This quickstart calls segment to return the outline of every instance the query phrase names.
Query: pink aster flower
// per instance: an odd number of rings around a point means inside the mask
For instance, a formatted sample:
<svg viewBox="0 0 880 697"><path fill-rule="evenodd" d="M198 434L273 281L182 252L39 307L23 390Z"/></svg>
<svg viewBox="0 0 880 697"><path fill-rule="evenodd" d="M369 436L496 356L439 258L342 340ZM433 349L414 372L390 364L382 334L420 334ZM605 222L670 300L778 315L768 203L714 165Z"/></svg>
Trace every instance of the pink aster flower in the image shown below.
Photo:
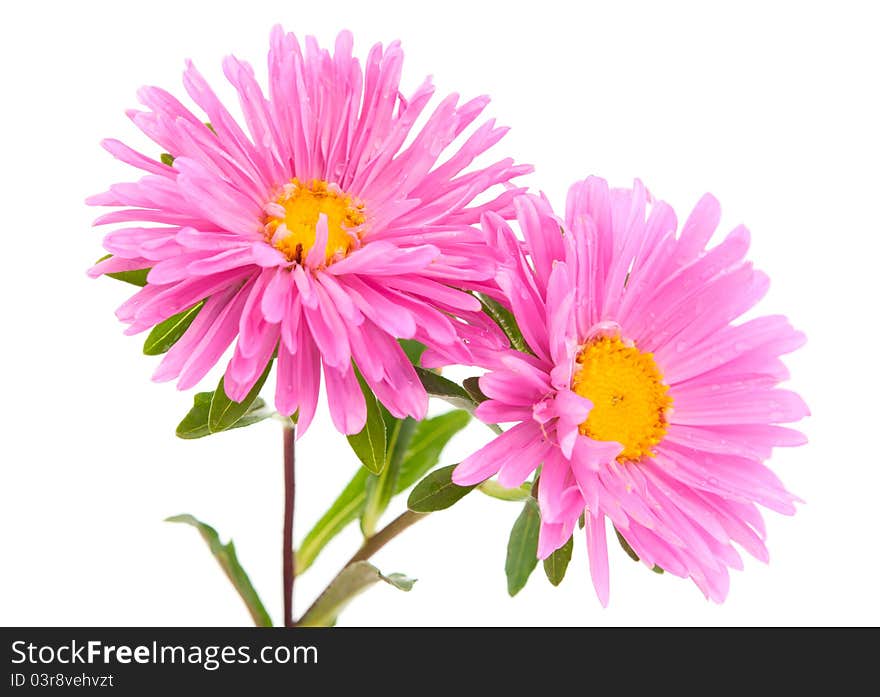
<svg viewBox="0 0 880 697"><path fill-rule="evenodd" d="M351 433L361 430L367 413L352 361L393 416L423 418L428 396L396 340L406 337L446 349L495 340L490 325L481 315L479 301L459 288L481 289L496 273L477 222L484 212L510 218L516 189L507 182L531 169L506 159L476 170L467 167L506 133L491 120L471 132L447 157L440 157L485 108L489 98L480 97L461 104L454 93L441 101L419 130L413 128L435 91L428 79L406 100L399 91L403 54L398 43L372 47L363 69L352 53L352 35L341 32L332 55L308 37L304 52L293 35L273 29L268 61L269 91L265 95L248 64L229 56L223 63L225 75L237 91L248 132L239 125L191 63L184 73L185 90L206 115L209 126L165 90L146 86L138 95L149 110L128 112L135 124L174 158L170 165L139 153L113 139L102 143L112 155L148 173L134 183L117 184L88 203L123 208L100 217L95 224L127 223L105 237L104 246L113 256L90 269L92 275L149 267L148 284L116 311L132 335L205 301L194 322L157 367L155 380L177 379L181 390L195 385L236 341L223 381L229 398L242 400L277 351L276 406L284 415L299 411L300 435L313 419L322 371L333 421L340 432ZM478 205L473 201L497 185L505 186Z"/></svg>
<svg viewBox="0 0 880 697"><path fill-rule="evenodd" d="M780 315L733 323L765 294L769 279L744 260L749 244L749 231L738 226L719 245L705 249L721 216L717 201L708 195L701 199L677 236L675 212L664 202L652 203L640 182L631 190L610 190L602 179L590 178L570 188L564 227L543 200L524 195L517 200L518 218L531 259L526 258L508 225L497 215L487 214L483 225L516 260L498 275L531 353L480 354L490 371L479 382L488 398L476 412L486 422L512 422L516 425L460 464L452 477L459 485L475 484L497 473L502 486L520 486L541 465L538 498L542 519L537 556L545 558L569 539L583 514L591 574L600 602L607 604L609 590L605 519L609 519L644 563L693 580L708 598L721 603L729 590L728 568L743 565L734 544L766 562L765 529L757 505L791 515L796 500L764 464L773 447L804 444L802 434L777 424L799 420L809 412L798 394L776 387L789 376L779 356L798 348L805 339Z"/></svg>

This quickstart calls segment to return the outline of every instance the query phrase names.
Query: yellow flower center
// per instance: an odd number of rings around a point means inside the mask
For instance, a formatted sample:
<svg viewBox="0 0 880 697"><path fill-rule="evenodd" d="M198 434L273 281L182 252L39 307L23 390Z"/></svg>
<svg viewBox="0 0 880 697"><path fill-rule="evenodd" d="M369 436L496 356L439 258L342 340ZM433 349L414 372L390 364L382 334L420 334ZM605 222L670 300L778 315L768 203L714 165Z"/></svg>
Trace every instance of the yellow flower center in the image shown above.
<svg viewBox="0 0 880 697"><path fill-rule="evenodd" d="M336 185L320 180L313 180L305 185L296 178L284 186L276 201L267 205L264 231L268 242L286 255L289 260L301 264L315 244L317 224L321 213L327 216L328 234L324 258L325 263L329 264L346 256L358 240L359 229L365 222L364 205L339 189Z"/></svg>
<svg viewBox="0 0 880 697"><path fill-rule="evenodd" d="M653 453L652 448L661 441L667 430L666 413L673 403L661 373L651 353L643 353L634 346L625 344L619 337L598 337L585 344L576 358L577 365L572 382L572 391L592 401L593 407L586 421L580 425L579 432L596 440L619 442L624 448L617 458L618 462L631 462Z"/></svg>

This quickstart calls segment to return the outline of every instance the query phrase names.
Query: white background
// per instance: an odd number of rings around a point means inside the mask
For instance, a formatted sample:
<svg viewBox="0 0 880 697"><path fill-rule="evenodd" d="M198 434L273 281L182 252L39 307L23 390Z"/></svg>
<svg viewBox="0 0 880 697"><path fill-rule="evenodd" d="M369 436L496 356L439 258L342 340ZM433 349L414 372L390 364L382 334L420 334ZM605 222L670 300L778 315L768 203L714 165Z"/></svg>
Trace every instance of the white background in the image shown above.
<svg viewBox="0 0 880 697"><path fill-rule="evenodd" d="M708 603L690 582L654 574L628 560L612 542L612 606L603 611L589 585L584 546L579 540L567 579L554 590L538 570L519 597L507 597L503 568L507 535L519 507L473 494L456 507L428 518L376 555L378 566L420 578L411 594L376 586L347 610L341 624L483 625L878 624L877 594L878 420L877 318L878 69L880 58L871 3L761 3L502 2L151 2L3 3L0 13L2 177L2 331L0 370L2 433L0 624L11 625L247 625L246 612L193 529L161 522L168 515L189 511L235 539L241 559L276 619L280 613L281 438L272 422L197 441L178 441L173 430L192 398L148 379L158 359L142 356L140 338L126 338L111 312L131 290L109 279L87 280L84 269L103 252L84 197L135 175L97 146L108 135L153 150L124 116L141 84L158 84L184 96L179 73L190 56L217 87L224 83L219 62L229 51L252 62L263 77L269 28L276 22L328 44L343 26L352 29L362 58L373 42L404 39L406 93L430 72L442 93L492 94L489 113L514 128L495 152L537 165L529 185L542 188L560 208L569 182L595 172L622 186L637 176L684 215L707 189L722 200L725 230L742 221L753 231L752 257L774 280L762 310L786 313L810 338L806 348L789 359L794 383L814 412L802 425L812 441L804 448L778 451L772 466L806 503L792 519L768 514L770 566L747 560L745 573L734 572L729 600L721 607ZM299 447L297 533L301 537L356 469L356 462L323 410ZM302 609L360 542L353 525L297 584L297 603ZM452 443L444 460L452 463L485 442L490 433L473 424Z"/></svg>

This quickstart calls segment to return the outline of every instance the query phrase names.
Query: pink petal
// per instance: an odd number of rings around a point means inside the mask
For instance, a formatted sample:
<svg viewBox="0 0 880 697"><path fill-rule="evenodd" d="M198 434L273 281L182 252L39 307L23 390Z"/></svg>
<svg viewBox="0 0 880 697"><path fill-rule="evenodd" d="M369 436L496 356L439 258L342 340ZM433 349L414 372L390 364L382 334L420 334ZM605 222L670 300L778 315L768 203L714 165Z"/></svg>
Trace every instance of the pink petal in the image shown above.
<svg viewBox="0 0 880 697"><path fill-rule="evenodd" d="M571 536L574 528L575 520L568 523L547 523L542 520L540 525L537 554L538 560L544 560L554 552L565 544Z"/></svg>
<svg viewBox="0 0 880 697"><path fill-rule="evenodd" d="M510 459L516 457L519 451L526 446L542 438L539 429L533 424L527 422L516 425L461 462L453 472L452 481L461 486L466 486L480 483L494 474ZM537 467L540 463L534 462L532 467Z"/></svg>
<svg viewBox="0 0 880 697"><path fill-rule="evenodd" d="M331 416L334 424L339 431L344 434L355 434L362 430L366 421L366 403L359 384L353 370L350 365L344 370L340 370L335 367L324 363L324 373Z"/></svg>
<svg viewBox="0 0 880 697"><path fill-rule="evenodd" d="M269 272L269 281L262 295L260 309L267 322L276 323L282 322L288 310L291 299L292 286L293 284L289 270L279 266L274 272Z"/></svg>
<svg viewBox="0 0 880 697"><path fill-rule="evenodd" d="M314 343L300 324L299 329L298 344L299 350L295 356L281 346L279 347L276 392L276 407L281 414L290 415L298 411L297 429L299 438L306 432L313 418L316 408L320 384L320 355Z"/></svg>
<svg viewBox="0 0 880 697"><path fill-rule="evenodd" d="M314 284L314 290L318 300L318 305L316 309L305 307L304 312L311 334L321 353L322 359L327 365L340 368L348 364L351 358L351 353L347 338L345 325L326 292L320 285Z"/></svg>
<svg viewBox="0 0 880 697"><path fill-rule="evenodd" d="M607 607L609 600L609 572L607 552L607 544L605 528L605 516L592 514L585 516L585 529L590 571L595 591L603 607Z"/></svg>

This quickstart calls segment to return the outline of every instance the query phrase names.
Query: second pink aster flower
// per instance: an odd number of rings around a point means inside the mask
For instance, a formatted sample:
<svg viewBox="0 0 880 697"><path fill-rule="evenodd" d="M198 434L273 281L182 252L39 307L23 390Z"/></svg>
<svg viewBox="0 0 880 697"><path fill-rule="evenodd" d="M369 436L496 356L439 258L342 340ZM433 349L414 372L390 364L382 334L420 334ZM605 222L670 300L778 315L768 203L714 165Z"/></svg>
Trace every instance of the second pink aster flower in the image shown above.
<svg viewBox="0 0 880 697"><path fill-rule="evenodd" d="M399 91L403 54L398 44L373 47L363 69L352 55L352 36L343 31L332 54L308 38L303 52L294 36L275 28L270 41L268 94L263 93L250 66L230 56L223 64L225 74L238 93L248 132L241 128L192 64L183 75L187 93L206 113L210 127L166 91L150 86L138 94L149 110L129 112L134 123L174 158L171 164L141 154L113 139L103 144L115 157L148 173L137 182L115 185L89 203L123 208L98 218L98 224L127 223L105 237L104 246L113 256L92 268L91 275L149 268L148 283L116 312L134 334L205 301L188 330L166 355L154 375L157 380L177 379L181 390L197 384L235 341L223 383L230 398L241 401L277 352L276 406L284 415L299 411L300 434L305 431L315 411L322 371L334 424L345 434L361 430L367 413L352 359L376 395L395 417L424 417L428 397L396 339L413 338L442 350L493 340L493 326L481 315L479 301L459 288L481 288L496 272L476 223L484 212L509 217L517 190L510 187L474 206L474 198L532 168L504 159L482 169L467 169L474 159L497 142L506 131L488 120L445 159L440 156L482 112L488 101L484 96L459 105L457 94L444 98L417 133L412 130L435 90L427 80L406 100Z"/></svg>
<svg viewBox="0 0 880 697"><path fill-rule="evenodd" d="M786 514L794 513L794 498L764 463L773 447L800 445L804 436L779 424L798 420L809 413L799 395L776 386L789 376L779 357L799 347L805 339L780 315L733 323L765 294L769 279L744 259L750 242L747 229L736 227L717 247L705 248L719 221L719 204L710 196L703 197L677 236L675 214L666 203L652 203L639 182L633 190L610 190L603 180L592 178L571 187L564 223L556 218L545 201L528 195L517 199L519 225L524 233L528 257L504 220L489 214L483 224L514 261L499 273L499 280L531 353L480 351L480 363L491 370L478 383L489 399L478 406L477 415L486 422L512 423L513 427L457 466L452 479L460 485L476 484L497 473L500 484L516 488L540 467L538 498L542 519L537 556L544 558L567 542L582 515L593 581L603 605L609 596L606 522L608 518L644 563L693 580L710 599L720 602L728 594L728 567L740 568L742 563L733 543L766 562L763 521L757 505Z"/></svg>

